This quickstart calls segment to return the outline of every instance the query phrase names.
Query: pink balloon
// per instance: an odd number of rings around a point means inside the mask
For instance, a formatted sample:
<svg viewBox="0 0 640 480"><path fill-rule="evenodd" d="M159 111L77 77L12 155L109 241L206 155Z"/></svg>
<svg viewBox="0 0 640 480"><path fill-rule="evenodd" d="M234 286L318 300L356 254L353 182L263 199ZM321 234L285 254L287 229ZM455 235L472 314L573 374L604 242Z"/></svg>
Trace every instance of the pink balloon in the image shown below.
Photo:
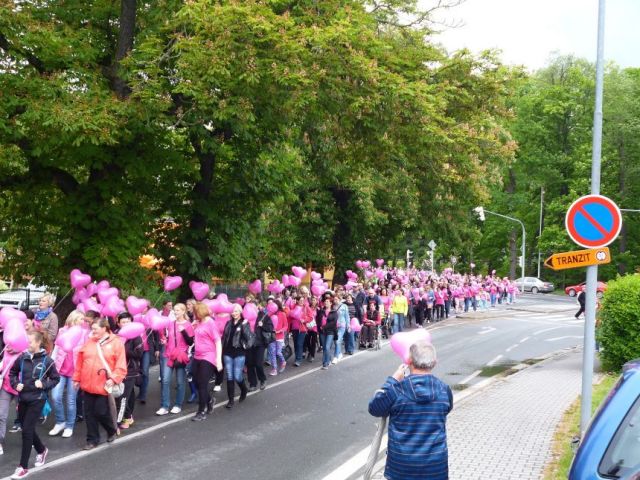
<svg viewBox="0 0 640 480"><path fill-rule="evenodd" d="M385 273L384 270L380 270L380 269L376 271L376 275L378 279L382 281L385 277Z"/></svg>
<svg viewBox="0 0 640 480"><path fill-rule="evenodd" d="M368 261L363 261L362 264L362 268L364 269L368 269L370 265L370 262Z"/></svg>
<svg viewBox="0 0 640 480"><path fill-rule="evenodd" d="M376 259L376 263L378 267L382 267L384 265L385 261L384 259Z"/></svg>
<svg viewBox="0 0 640 480"><path fill-rule="evenodd" d="M86 286L87 298L88 298L97 294L98 290L98 288L97 284L93 283L91 283Z"/></svg>
<svg viewBox="0 0 640 480"><path fill-rule="evenodd" d="M133 320L134 322L142 324L145 328L149 328L149 323L145 315L141 313L133 315Z"/></svg>
<svg viewBox="0 0 640 480"><path fill-rule="evenodd" d="M144 312L149 305L149 301L145 299L139 298L135 296L131 295L131 296L127 297L125 304L126 304L127 309L131 315L135 315Z"/></svg>
<svg viewBox="0 0 640 480"><path fill-rule="evenodd" d="M218 301L218 300L203 299L201 303L205 304L208 307L210 314L214 314L214 305L217 305Z"/></svg>
<svg viewBox="0 0 640 480"><path fill-rule="evenodd" d="M217 299L221 301L229 301L227 294L223 293L221 293L217 295L216 298Z"/></svg>
<svg viewBox="0 0 640 480"><path fill-rule="evenodd" d="M276 303L272 302L267 304L267 313L270 315L274 315L278 310L278 306Z"/></svg>
<svg viewBox="0 0 640 480"><path fill-rule="evenodd" d="M28 345L28 340L23 321L14 317L7 322L3 337L5 345L14 351L21 352L27 349Z"/></svg>
<svg viewBox="0 0 640 480"><path fill-rule="evenodd" d="M324 292L325 291L323 286L319 285L312 285L311 290L313 295L318 297L322 295Z"/></svg>
<svg viewBox="0 0 640 480"><path fill-rule="evenodd" d="M224 332L224 328L231 318L229 314L223 313L224 314L219 314L215 315L214 320L216 326L219 334L222 336Z"/></svg>
<svg viewBox="0 0 640 480"><path fill-rule="evenodd" d="M372 278L374 276L374 272L373 272L369 270L368 270L366 271L365 272L365 277L368 279Z"/></svg>
<svg viewBox="0 0 640 480"><path fill-rule="evenodd" d="M5 307L0 310L0 328L5 329L9 321L14 318L20 320L24 324L26 317L25 313L12 307Z"/></svg>
<svg viewBox="0 0 640 480"><path fill-rule="evenodd" d="M178 276L167 276L166 278L165 276L163 283L165 292L173 291L174 290L181 286L183 281L182 277Z"/></svg>
<svg viewBox="0 0 640 480"><path fill-rule="evenodd" d="M256 280L249 284L248 286L248 290L255 295L259 295L262 291L262 284L261 280L257 279Z"/></svg>
<svg viewBox="0 0 640 480"><path fill-rule="evenodd" d="M141 323L135 321L126 324L121 327L117 334L117 335L127 340L133 339L139 337L144 334L145 330L145 326Z"/></svg>
<svg viewBox="0 0 640 480"><path fill-rule="evenodd" d="M267 288L268 291L274 294L278 294L282 292L285 288L285 285L281 284L279 280L275 280L271 282Z"/></svg>
<svg viewBox="0 0 640 480"><path fill-rule="evenodd" d="M356 332L356 333L361 331L361 325L356 317L352 317L350 321L350 327L351 331Z"/></svg>
<svg viewBox="0 0 640 480"><path fill-rule="evenodd" d="M116 299L119 295L119 290L116 288L111 287L104 289L98 290L98 297L101 304L106 304L108 299L112 297L116 297Z"/></svg>
<svg viewBox="0 0 640 480"><path fill-rule="evenodd" d="M314 280L318 280L322 279L322 275L321 274L314 271L312 272L311 273L311 279Z"/></svg>
<svg viewBox="0 0 640 480"><path fill-rule="evenodd" d="M307 272L305 269L297 266L293 266L295 267L292 267L292 271L295 277L296 277L300 279L304 278L306 276Z"/></svg>
<svg viewBox="0 0 640 480"><path fill-rule="evenodd" d="M279 329L278 328L279 324L279 320L278 316L274 314L275 315L271 315L270 318L273 324L274 331Z"/></svg>
<svg viewBox="0 0 640 480"><path fill-rule="evenodd" d="M300 277L292 276L289 277L290 286L297 287L299 287L300 286L302 281Z"/></svg>
<svg viewBox="0 0 640 480"><path fill-rule="evenodd" d="M89 293L88 292L85 288L77 288L74 293L72 300L75 305L77 305L83 301L84 300L90 297Z"/></svg>
<svg viewBox="0 0 640 480"><path fill-rule="evenodd" d="M91 310L101 313L102 309L102 306L100 305L91 298L90 298L83 300L83 301L81 305L85 308L85 312Z"/></svg>
<svg viewBox="0 0 640 480"><path fill-rule="evenodd" d="M79 344L83 338L84 334L82 327L78 325L74 325L60 334L56 339L55 344L62 349L65 353L72 353L73 351Z"/></svg>
<svg viewBox="0 0 640 480"><path fill-rule="evenodd" d="M302 316L303 311L301 307L300 306L296 306L290 313L289 315L293 318L299 321Z"/></svg>
<svg viewBox="0 0 640 480"><path fill-rule="evenodd" d="M363 268L363 264L362 260L357 260L355 263L355 264L358 269L362 269Z"/></svg>
<svg viewBox="0 0 640 480"><path fill-rule="evenodd" d="M111 287L110 283L106 280L101 280L101 281L97 283L97 289L100 290L106 289Z"/></svg>
<svg viewBox="0 0 640 480"><path fill-rule="evenodd" d="M393 351L401 358L404 363L408 363L409 361L410 347L418 341L425 340L431 343L431 335L428 331L421 328L416 329L416 330L404 332L398 332L391 337L391 346Z"/></svg>
<svg viewBox="0 0 640 480"><path fill-rule="evenodd" d="M200 301L205 298L208 294L210 290L209 284L202 282L195 282L191 285L191 289L195 299L198 301Z"/></svg>
<svg viewBox="0 0 640 480"><path fill-rule="evenodd" d="M255 325L258 313L257 307L252 303L247 303L243 309L243 318L248 321L253 332L255 329Z"/></svg>
<svg viewBox="0 0 640 480"><path fill-rule="evenodd" d="M108 297L102 308L102 314L108 316L115 317L120 313L126 310L124 302L116 296Z"/></svg>
<svg viewBox="0 0 640 480"><path fill-rule="evenodd" d="M168 317L160 315L156 315L158 316L153 316L150 320L150 325L153 330L158 331L162 330L167 328L170 324L171 319Z"/></svg>
<svg viewBox="0 0 640 480"><path fill-rule="evenodd" d="M83 273L78 269L73 269L70 273L70 283L73 288L80 288L84 287L90 283L91 283L91 277L88 275Z"/></svg>
<svg viewBox="0 0 640 480"><path fill-rule="evenodd" d="M282 286L283 284L286 288L287 287L291 286L290 277L289 275L285 274L282 278Z"/></svg>
<svg viewBox="0 0 640 480"><path fill-rule="evenodd" d="M238 305L243 306L245 305L245 301L244 298L240 297L237 297L234 301L235 304L240 304Z"/></svg>

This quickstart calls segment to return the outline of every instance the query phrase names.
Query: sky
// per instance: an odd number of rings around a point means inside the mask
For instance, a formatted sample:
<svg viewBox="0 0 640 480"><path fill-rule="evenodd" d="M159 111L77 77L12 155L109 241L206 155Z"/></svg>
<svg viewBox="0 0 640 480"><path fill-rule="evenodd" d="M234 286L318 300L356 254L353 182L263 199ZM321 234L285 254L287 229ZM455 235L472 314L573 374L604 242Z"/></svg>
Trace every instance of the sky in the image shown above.
<svg viewBox="0 0 640 480"><path fill-rule="evenodd" d="M504 63L523 65L532 70L544 67L553 52L578 56L596 63L598 0L466 0L462 5L439 13L437 19L450 23L461 23L460 27L447 29L434 38L451 51L466 47L475 52L490 48L502 49L501 57ZM640 67L640 0L606 0L604 53L606 61L612 61L622 67ZM434 6L437 0L419 0L424 7Z"/></svg>

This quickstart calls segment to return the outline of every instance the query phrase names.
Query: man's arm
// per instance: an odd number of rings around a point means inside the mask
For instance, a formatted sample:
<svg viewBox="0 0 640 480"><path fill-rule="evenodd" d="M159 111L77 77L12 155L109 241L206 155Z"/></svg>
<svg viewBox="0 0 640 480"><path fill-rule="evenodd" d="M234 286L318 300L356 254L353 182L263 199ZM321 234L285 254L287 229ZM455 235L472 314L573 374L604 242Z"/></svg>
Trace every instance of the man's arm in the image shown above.
<svg viewBox="0 0 640 480"><path fill-rule="evenodd" d="M387 380L381 389L377 390L373 398L369 404L368 411L372 416L381 417L389 416L392 408L397 398L397 392L395 387L404 379L406 365L403 364L394 372L393 376L388 377Z"/></svg>

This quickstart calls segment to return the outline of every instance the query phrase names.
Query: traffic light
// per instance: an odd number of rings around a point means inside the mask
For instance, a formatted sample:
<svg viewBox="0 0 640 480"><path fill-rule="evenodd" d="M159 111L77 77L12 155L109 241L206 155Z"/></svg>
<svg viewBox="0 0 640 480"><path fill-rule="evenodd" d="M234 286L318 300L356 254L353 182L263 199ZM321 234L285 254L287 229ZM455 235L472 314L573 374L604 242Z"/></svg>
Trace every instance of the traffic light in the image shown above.
<svg viewBox="0 0 640 480"><path fill-rule="evenodd" d="M406 254L406 262L407 268L411 267L413 264L413 251L407 249Z"/></svg>
<svg viewBox="0 0 640 480"><path fill-rule="evenodd" d="M478 216L481 221L485 221L485 219L484 208L480 206L476 207L475 206L474 210L478 215Z"/></svg>

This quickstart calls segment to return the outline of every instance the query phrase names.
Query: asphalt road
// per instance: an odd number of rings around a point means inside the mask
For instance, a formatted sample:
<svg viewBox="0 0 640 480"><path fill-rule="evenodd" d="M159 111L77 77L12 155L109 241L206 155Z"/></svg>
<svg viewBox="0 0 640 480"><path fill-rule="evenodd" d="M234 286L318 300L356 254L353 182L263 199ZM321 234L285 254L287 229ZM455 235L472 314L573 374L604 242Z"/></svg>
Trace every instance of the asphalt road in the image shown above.
<svg viewBox="0 0 640 480"><path fill-rule="evenodd" d="M38 429L51 453L44 469L33 470L32 478L63 479L112 479L118 470L127 478L163 480L180 479L321 479L369 445L376 428L376 420L367 414L368 402L373 393L399 365L399 360L387 345L380 351L362 351L325 371L319 370L319 362L298 368L288 367L286 372L269 382L267 390L250 395L247 400L230 411L222 408L226 393L218 394L221 402L206 422L198 423L190 422L191 409L176 417L154 417L153 412L160 406L153 402L136 408L136 424L112 444L103 446L91 452L83 452L85 425L78 424L73 439L51 438L46 436L52 422ZM433 342L438 351L439 363L434 373L457 390L476 383L510 365L564 348L581 344L583 323L574 319L575 301L565 297L524 295L511 310L503 306L485 314L469 314L430 326ZM20 435L7 433L5 453L0 459L0 475L11 475L19 459ZM154 380L149 399L158 398L158 385Z"/></svg>

